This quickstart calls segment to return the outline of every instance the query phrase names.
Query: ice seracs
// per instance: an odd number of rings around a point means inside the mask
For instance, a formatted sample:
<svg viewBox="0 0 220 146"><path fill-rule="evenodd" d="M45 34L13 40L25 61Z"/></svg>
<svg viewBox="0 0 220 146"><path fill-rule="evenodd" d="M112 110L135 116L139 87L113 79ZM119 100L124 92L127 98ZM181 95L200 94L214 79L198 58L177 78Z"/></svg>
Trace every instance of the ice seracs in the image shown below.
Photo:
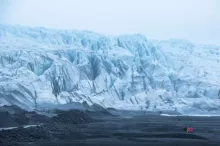
<svg viewBox="0 0 220 146"><path fill-rule="evenodd" d="M46 105L86 101L90 105L96 103L106 108L111 107L119 109L140 110L170 110L185 113L190 109L194 111L217 111L220 107L220 100L218 94L220 90L220 59L219 57L220 47L216 46L198 45L182 40L152 41L140 34L134 35L110 36L102 35L87 31L78 31L56 30L41 28L31 28L19 26L14 26L0 25L0 104L15 104L29 109L40 108Z"/></svg>

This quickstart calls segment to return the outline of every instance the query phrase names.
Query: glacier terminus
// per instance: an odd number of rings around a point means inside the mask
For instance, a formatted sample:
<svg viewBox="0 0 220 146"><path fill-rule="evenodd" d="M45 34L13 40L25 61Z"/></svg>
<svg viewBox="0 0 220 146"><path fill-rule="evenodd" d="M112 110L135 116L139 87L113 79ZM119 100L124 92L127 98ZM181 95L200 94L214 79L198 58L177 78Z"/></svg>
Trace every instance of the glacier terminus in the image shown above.
<svg viewBox="0 0 220 146"><path fill-rule="evenodd" d="M19 26L0 25L0 105L17 105L26 109L39 109L51 105L64 104L77 102L81 103L85 102L90 105L95 103L100 105L105 108L111 108L127 110L165 111L175 111L184 114L199 114L208 112L212 114L220 113L220 46L208 45L194 44L185 40L175 39L160 41L147 39L144 35L139 34L131 35L109 36L103 35L88 31L66 30L60 30Z"/></svg>

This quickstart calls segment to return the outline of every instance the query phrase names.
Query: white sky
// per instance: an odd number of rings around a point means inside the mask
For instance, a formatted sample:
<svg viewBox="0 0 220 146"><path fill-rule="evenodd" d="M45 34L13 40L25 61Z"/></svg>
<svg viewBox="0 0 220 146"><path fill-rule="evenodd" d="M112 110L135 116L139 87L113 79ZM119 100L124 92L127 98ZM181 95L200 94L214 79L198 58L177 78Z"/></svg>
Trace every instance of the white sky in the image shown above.
<svg viewBox="0 0 220 146"><path fill-rule="evenodd" d="M0 23L7 24L18 24L32 26L41 26L51 28L73 29L94 31L100 33L113 35L116 34L141 33L147 36L148 38L162 40L160 39L181 38L186 39L196 43L211 44L220 44L220 0L0 0Z"/></svg>

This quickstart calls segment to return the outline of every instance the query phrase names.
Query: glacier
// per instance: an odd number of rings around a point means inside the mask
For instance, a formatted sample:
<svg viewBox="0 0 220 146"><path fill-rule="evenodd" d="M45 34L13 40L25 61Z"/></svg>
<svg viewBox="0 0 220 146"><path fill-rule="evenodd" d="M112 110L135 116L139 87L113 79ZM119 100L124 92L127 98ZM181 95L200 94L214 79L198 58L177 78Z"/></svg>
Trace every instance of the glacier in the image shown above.
<svg viewBox="0 0 220 146"><path fill-rule="evenodd" d="M85 102L90 105L96 103L106 108L110 107L115 109L132 110L161 111L174 111L185 114L220 113L220 47L213 45L206 45L194 44L186 40L174 39L160 41L147 39L144 35L138 34L131 35L109 36L87 31L47 29L40 27L36 28L20 26L0 25L0 105L17 105L26 109L38 109L50 105L64 104L77 102L81 103Z"/></svg>

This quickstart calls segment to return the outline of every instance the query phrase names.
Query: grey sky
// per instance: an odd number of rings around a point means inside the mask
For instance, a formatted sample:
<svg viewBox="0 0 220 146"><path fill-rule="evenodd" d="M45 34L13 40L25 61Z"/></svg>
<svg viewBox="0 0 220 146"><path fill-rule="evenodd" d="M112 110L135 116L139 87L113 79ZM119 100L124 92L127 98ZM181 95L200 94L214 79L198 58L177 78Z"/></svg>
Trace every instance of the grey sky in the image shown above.
<svg viewBox="0 0 220 146"><path fill-rule="evenodd" d="M105 34L116 34L141 33L152 39L158 39L183 38L197 43L210 44L220 44L220 0L0 0L0 23L13 24L18 24L34 26L42 26L52 28L77 29L80 30L89 30Z"/></svg>

